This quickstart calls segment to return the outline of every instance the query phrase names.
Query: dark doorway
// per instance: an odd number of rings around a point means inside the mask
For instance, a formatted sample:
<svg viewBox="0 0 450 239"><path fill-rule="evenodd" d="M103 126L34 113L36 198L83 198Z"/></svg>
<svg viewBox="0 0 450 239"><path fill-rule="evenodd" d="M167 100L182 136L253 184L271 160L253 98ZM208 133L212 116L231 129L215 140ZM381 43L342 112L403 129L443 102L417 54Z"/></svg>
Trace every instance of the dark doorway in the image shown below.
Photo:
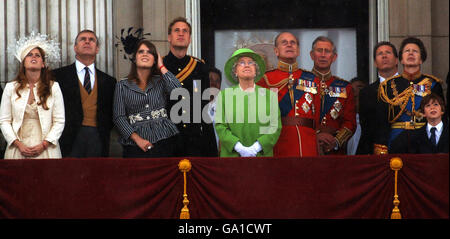
<svg viewBox="0 0 450 239"><path fill-rule="evenodd" d="M202 57L207 60L210 65L215 65L215 52L214 31L219 30L249 30L305 28L352 28L356 30L357 76L363 79L369 79L369 8L369 2L366 0L304 0L300 1L286 0L200 0L201 18L201 38Z"/></svg>

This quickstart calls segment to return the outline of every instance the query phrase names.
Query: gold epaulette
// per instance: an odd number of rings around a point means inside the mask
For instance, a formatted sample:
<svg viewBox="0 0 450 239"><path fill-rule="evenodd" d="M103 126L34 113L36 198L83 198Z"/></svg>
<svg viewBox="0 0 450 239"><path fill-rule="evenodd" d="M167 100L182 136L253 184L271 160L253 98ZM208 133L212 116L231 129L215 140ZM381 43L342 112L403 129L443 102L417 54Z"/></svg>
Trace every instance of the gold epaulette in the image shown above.
<svg viewBox="0 0 450 239"><path fill-rule="evenodd" d="M332 76L337 80L345 81L346 82L350 82L346 80L335 75Z"/></svg>
<svg viewBox="0 0 450 239"><path fill-rule="evenodd" d="M403 76L399 74L400 75L395 75L385 79L384 81L380 83L378 88L377 95L377 99L380 100L380 99L384 101L384 102L388 102L389 98L388 100L386 90L387 83L396 78L399 78Z"/></svg>
<svg viewBox="0 0 450 239"><path fill-rule="evenodd" d="M387 78L382 82L380 83L380 87L382 85L386 85L388 81L389 81L396 78L402 77L402 75L398 74L400 75L395 75Z"/></svg>
<svg viewBox="0 0 450 239"><path fill-rule="evenodd" d="M204 63L202 64L206 64L206 62L202 59L192 56L191 57L198 61Z"/></svg>
<svg viewBox="0 0 450 239"><path fill-rule="evenodd" d="M337 131L337 135L335 137L338 142L339 147L342 147L347 140L353 135L353 132L350 130L344 127L345 128L340 129Z"/></svg>
<svg viewBox="0 0 450 239"><path fill-rule="evenodd" d="M431 78L437 82L441 82L442 81L438 78L432 75L426 74L422 74L425 76L429 78Z"/></svg>
<svg viewBox="0 0 450 239"><path fill-rule="evenodd" d="M298 68L303 72L307 72L313 74L314 74L312 71L301 68Z"/></svg>
<svg viewBox="0 0 450 239"><path fill-rule="evenodd" d="M388 154L388 147L385 145L378 144L374 144L374 153L375 155L379 155Z"/></svg>

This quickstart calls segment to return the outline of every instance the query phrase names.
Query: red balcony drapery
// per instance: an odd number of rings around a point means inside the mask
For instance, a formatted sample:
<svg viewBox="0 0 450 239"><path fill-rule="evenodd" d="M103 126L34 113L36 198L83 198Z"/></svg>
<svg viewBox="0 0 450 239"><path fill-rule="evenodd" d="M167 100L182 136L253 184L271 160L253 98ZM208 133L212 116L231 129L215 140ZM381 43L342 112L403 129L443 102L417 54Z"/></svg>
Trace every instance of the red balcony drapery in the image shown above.
<svg viewBox="0 0 450 239"><path fill-rule="evenodd" d="M403 160L403 168L399 171L398 182L399 208L403 218L449 218L449 154L433 155L336 156L297 159L289 158L254 158L250 159L238 158L189 158L193 168L187 173L187 189L190 218L381 218L389 218L393 207L394 185L394 174L389 165L390 158L397 156ZM179 158L151 159L101 159L17 160L0 160L0 218L179 218L183 197L183 177L178 168Z"/></svg>

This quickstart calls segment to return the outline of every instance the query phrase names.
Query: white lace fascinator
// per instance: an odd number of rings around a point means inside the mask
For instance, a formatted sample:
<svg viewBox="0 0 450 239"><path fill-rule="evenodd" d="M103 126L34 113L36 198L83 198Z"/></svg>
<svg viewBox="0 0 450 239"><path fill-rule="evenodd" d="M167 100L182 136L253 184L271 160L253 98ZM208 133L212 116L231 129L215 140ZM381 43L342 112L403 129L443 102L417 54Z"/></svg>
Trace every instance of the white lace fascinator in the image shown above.
<svg viewBox="0 0 450 239"><path fill-rule="evenodd" d="M8 52L16 57L21 64L23 60L28 53L34 48L39 47L45 52L45 61L48 65L52 65L56 63L60 62L60 52L59 43L48 37L47 35L33 32L28 36L21 37L14 45L8 48Z"/></svg>

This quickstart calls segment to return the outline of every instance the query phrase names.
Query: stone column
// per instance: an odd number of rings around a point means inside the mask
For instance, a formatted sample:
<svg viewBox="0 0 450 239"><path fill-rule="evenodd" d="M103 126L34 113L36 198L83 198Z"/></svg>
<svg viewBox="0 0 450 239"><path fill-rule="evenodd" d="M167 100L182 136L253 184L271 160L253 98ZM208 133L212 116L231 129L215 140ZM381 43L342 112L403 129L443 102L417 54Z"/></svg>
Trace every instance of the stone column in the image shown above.
<svg viewBox="0 0 450 239"><path fill-rule="evenodd" d="M433 64L432 69L433 75L443 80L444 91L448 90L448 87L446 83L446 78L449 71L449 5L449 0L431 0L431 22L432 24L431 29L432 37L431 35L432 53L432 58Z"/></svg>
<svg viewBox="0 0 450 239"><path fill-rule="evenodd" d="M389 5L390 31L390 41L399 49L402 40L410 35L421 39L424 43L428 54L427 59L422 68L422 72L426 74L432 74L443 81L444 94L447 87L445 82L447 74L449 70L449 29L449 24L448 20L449 16L449 2L445 0L390 0ZM399 70L401 73L401 64Z"/></svg>
<svg viewBox="0 0 450 239"><path fill-rule="evenodd" d="M167 41L168 31L168 25L174 18L179 17L185 17L185 0L148 0L143 2L143 9L147 13L143 15L143 26L145 31L151 33L151 36L149 38L155 45L161 56L165 56L169 51L169 46Z"/></svg>

